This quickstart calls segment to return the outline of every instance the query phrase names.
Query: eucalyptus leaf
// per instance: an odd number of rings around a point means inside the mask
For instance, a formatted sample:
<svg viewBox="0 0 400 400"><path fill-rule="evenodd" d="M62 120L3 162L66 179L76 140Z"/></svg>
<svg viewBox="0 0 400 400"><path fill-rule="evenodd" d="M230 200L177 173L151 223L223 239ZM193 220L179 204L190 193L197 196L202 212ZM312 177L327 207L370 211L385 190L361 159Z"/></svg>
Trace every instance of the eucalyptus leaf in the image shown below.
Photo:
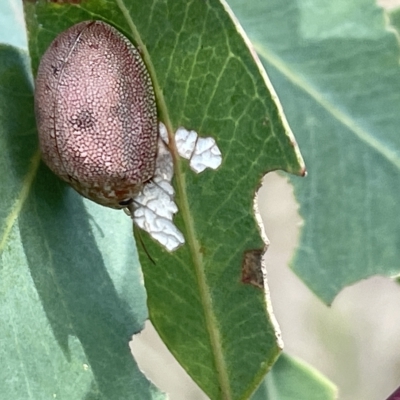
<svg viewBox="0 0 400 400"><path fill-rule="evenodd" d="M308 173L307 179L300 181L296 177L291 177L304 222L299 245L292 268L317 296L329 305L341 289L360 280L378 274L392 277L399 274L400 245L400 225L396 217L400 211L398 196L400 161L399 153L400 145L398 104L400 97L399 45L394 32L388 29L384 11L372 0L322 2L314 0L284 2L277 0L264 1L250 0L245 3L239 0L229 0L262 60L282 102L286 114L300 144L306 161Z"/></svg>
<svg viewBox="0 0 400 400"><path fill-rule="evenodd" d="M171 254L143 232L140 238L147 250L139 249L139 256L144 276L150 318L164 341L181 364L211 399L246 399L254 391L280 352L280 342L266 293L260 286L248 284L242 277L242 262L248 253L260 254L265 248L254 213L254 195L266 171L280 169L304 175L303 161L272 89L225 4L217 1L125 1L89 0L75 4L41 1L24 3L32 71L27 63L26 53L5 47L4 67L0 77L2 104L2 173L8 178L1 182L8 196L2 205L2 270L8 274L1 284L15 294L19 307L8 303L13 296L4 296L4 304L11 316L18 317L26 359L18 364L20 376L25 378L25 388L17 378L7 390L25 390L20 397L46 398L53 395L75 398L160 398L164 397L141 374L129 353L128 342L130 334L140 331L146 315L144 290L131 236L131 221L122 213L102 208L83 200L39 163L33 108L31 72L35 75L40 57L56 35L75 23L89 19L100 19L113 25L139 47L153 80L160 118L166 125L171 138L179 126L196 130L200 136L214 136L224 160L218 170L195 174L171 147L174 159L176 198L179 210L175 220L187 243ZM11 318L3 334L11 344L2 346L12 355L19 352ZM34 315L36 338L30 338L32 327L23 323ZM10 269L25 279L14 287ZM14 371L6 369L4 379L9 380ZM37 357L31 357L27 350L31 344ZM38 309L34 313L27 304Z"/></svg>

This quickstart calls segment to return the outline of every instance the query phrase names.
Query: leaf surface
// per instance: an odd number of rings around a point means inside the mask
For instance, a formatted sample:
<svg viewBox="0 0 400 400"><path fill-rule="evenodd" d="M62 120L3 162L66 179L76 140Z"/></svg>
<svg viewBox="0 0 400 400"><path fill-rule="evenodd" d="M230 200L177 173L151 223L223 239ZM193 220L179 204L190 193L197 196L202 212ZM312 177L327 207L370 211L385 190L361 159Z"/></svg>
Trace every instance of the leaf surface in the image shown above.
<svg viewBox="0 0 400 400"><path fill-rule="evenodd" d="M241 268L245 252L263 250L265 246L260 234L253 208L254 195L263 175L268 171L279 168L302 175L304 166L289 128L269 86L225 6L217 1L125 1L88 0L77 5L49 3L45 1L25 4L32 67L35 74L39 58L56 35L75 23L89 19L100 19L113 25L139 46L152 77L161 119L167 126L171 139L178 126L196 130L201 136L213 136L222 152L223 162L218 171L207 171L198 175L189 169L188 162L179 158L172 147L175 172L174 182L179 210L175 220L187 243L174 253L168 253L143 232L140 236L155 264L140 247L140 257L148 298L149 315L161 337L178 360L211 399L244 399L249 397L281 351L273 319L267 310L268 300L263 289L241 282ZM141 305L135 310L135 292L144 297L140 278L128 274L138 273L126 229L121 226L131 222L122 214L94 206L83 205L79 197L56 179L44 166L28 174L28 164L20 172L35 179L24 209L18 217L26 226L41 228L34 243L29 235L22 238L22 243L45 261L32 260L35 269L45 263L44 274L53 275L52 268L60 274L59 291L72 302L65 307L63 321L69 318L81 322L82 337L73 332L72 336L77 337L91 369L99 362L102 373L114 368L107 387L98 388L112 392L119 383L127 392L136 385L134 378L146 386L133 361L121 356L114 360L116 348L126 342L129 334L140 329L145 314ZM101 357L93 361L84 341L95 329L103 340L98 345L109 357L107 367ZM36 288L47 316L58 327L60 313L52 310L53 297L41 295L41 289ZM31 96L29 102L32 145L26 149L37 155ZM101 317L85 320L85 315L92 312L94 305L112 321L110 327ZM132 393L122 398L150 398L158 395L148 383L146 395ZM100 243L96 240L97 224L111 235ZM115 270L124 290L117 286L115 291L104 282L113 283ZM116 379L123 359L126 373ZM92 216L92 208L101 215ZM64 279L66 273L73 275Z"/></svg>
<svg viewBox="0 0 400 400"><path fill-rule="evenodd" d="M306 161L308 173L307 179L300 181L292 176L304 223L300 243L292 267L305 283L326 303L331 303L341 289L360 280L376 274L392 276L399 274L400 245L400 225L395 217L399 213L398 190L400 182L400 115L397 109L400 89L399 49L395 34L387 29L384 12L371 0L320 2L314 0L287 2L272 0L267 2L230 0L230 3L241 21L262 60L282 102L286 114L299 142Z"/></svg>

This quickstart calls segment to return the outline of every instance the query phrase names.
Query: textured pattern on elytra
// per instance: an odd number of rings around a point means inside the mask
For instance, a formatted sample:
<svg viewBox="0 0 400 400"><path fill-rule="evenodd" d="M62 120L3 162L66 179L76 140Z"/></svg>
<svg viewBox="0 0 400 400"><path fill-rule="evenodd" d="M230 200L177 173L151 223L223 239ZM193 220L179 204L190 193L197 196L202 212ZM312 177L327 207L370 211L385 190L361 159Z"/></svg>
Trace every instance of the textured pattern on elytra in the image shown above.
<svg viewBox="0 0 400 400"><path fill-rule="evenodd" d="M73 26L58 36L52 43L42 58L37 75L35 98L40 144L44 160L53 171L85 196L99 203L113 207L119 207L118 202L131 197L139 190L142 183L150 179L154 172L158 132L156 102L150 77L138 51L125 37L114 28L100 21L86 21Z"/></svg>

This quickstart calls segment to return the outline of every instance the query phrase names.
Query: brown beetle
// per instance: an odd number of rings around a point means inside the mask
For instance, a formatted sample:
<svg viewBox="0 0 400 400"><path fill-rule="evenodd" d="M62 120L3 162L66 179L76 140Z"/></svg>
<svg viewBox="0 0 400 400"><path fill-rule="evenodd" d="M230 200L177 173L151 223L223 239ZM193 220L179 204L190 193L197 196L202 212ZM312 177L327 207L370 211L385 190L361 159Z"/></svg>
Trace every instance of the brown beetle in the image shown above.
<svg viewBox="0 0 400 400"><path fill-rule="evenodd" d="M85 21L71 27L56 37L41 59L36 79L35 98L35 109L41 150L43 159L50 169L84 196L100 204L114 208L122 208L135 196L145 182L153 177L157 150L158 127L156 101L150 76L138 51L125 36L108 24L98 21Z"/></svg>

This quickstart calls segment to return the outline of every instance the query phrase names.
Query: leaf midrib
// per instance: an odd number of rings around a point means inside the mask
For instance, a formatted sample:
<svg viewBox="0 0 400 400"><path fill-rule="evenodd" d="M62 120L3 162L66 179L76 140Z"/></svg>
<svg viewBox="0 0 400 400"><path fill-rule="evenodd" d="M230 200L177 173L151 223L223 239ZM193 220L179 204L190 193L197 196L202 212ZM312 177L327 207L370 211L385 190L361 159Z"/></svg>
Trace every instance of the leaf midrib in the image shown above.
<svg viewBox="0 0 400 400"><path fill-rule="evenodd" d="M123 0L115 0L121 10L132 32L133 37L140 48L143 59L148 69L152 81L161 118L167 129L169 141L169 146L174 162L174 172L177 189L181 203L179 208L184 222L187 242L189 246L196 274L200 296L205 318L211 346L217 372L220 392L223 399L228 400L232 399L229 379L221 345L221 339L216 317L212 309L212 301L207 282L204 265L200 250L200 246L196 236L193 220L191 217L184 176L182 172L180 158L175 144L174 135L174 131L165 100L162 89L158 83L156 72L149 53L135 25Z"/></svg>

